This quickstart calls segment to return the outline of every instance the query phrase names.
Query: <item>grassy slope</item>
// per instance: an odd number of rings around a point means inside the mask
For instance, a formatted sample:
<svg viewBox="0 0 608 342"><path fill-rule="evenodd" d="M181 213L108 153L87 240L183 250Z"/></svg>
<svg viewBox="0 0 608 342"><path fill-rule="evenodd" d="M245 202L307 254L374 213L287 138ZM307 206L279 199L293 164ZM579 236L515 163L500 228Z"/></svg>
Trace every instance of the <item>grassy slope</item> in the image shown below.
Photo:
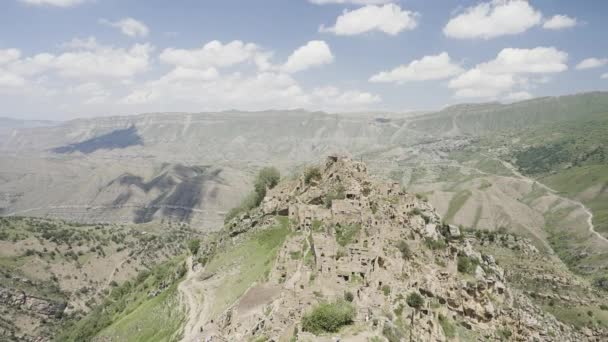
<svg viewBox="0 0 608 342"><path fill-rule="evenodd" d="M96 336L102 340L142 342L155 341L162 342L177 341L180 337L180 330L184 322L184 314L183 309L179 301L176 283L168 289L156 297L144 302L131 313L123 317L102 331Z"/></svg>
<svg viewBox="0 0 608 342"><path fill-rule="evenodd" d="M150 271L141 274L132 282L128 282L113 290L103 304L97 307L87 316L73 325L66 328L64 332L57 338L61 341L90 341L97 337L112 337L114 341L169 341L178 340L183 316L180 306L175 302L176 288L178 281L185 272L183 257L178 257L154 268ZM163 284L172 284L164 290L156 297L149 297L149 292L158 289Z"/></svg>
<svg viewBox="0 0 608 342"><path fill-rule="evenodd" d="M240 242L217 254L209 263L205 270L210 273L229 271L223 280L224 286L220 287L215 294L212 313L212 317L219 314L238 299L254 282L259 281L267 276L277 252L289 233L289 223L287 217L279 217L275 226L254 233L245 240ZM233 268L238 268L238 272L230 272Z"/></svg>

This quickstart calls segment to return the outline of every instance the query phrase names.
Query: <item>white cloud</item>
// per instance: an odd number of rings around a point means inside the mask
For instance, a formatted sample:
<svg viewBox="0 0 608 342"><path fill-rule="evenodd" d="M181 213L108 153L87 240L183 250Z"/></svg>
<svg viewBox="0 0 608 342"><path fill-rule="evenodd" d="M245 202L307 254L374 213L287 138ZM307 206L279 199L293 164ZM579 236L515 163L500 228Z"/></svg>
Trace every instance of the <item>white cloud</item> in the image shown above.
<svg viewBox="0 0 608 342"><path fill-rule="evenodd" d="M565 71L568 68L566 64L568 54L553 47L539 47L531 49L506 48L500 51L496 59L478 66L485 71L496 74L499 73L552 73Z"/></svg>
<svg viewBox="0 0 608 342"><path fill-rule="evenodd" d="M578 70L580 70L596 68L604 66L608 64L608 58L587 58L578 63L575 68Z"/></svg>
<svg viewBox="0 0 608 342"><path fill-rule="evenodd" d="M21 2L32 5L45 5L61 7L69 7L77 5L82 3L86 1L84 0L20 0Z"/></svg>
<svg viewBox="0 0 608 342"><path fill-rule="evenodd" d="M380 5L395 2L398 0L309 0L311 3L319 5L332 4L346 4L367 5Z"/></svg>
<svg viewBox="0 0 608 342"><path fill-rule="evenodd" d="M339 35L356 35L373 31L379 31L391 35L395 35L402 31L414 29L417 25L417 20L418 14L413 12L401 9L400 5L392 4L388 4L381 6L368 5L352 11L345 10L342 15L337 18L334 26L328 28L321 26L319 32L330 32Z"/></svg>
<svg viewBox="0 0 608 342"><path fill-rule="evenodd" d="M316 40L309 42L305 45L297 49L289 56L287 61L282 68L285 72L290 73L298 72L313 67L333 63L334 57L327 43L323 41Z"/></svg>
<svg viewBox="0 0 608 342"><path fill-rule="evenodd" d="M226 67L231 66L249 61L263 61L267 64L267 57L256 44L251 43L247 43L237 40L224 44L219 41L214 40L197 49L182 49L168 48L163 50L159 57L161 61L167 64L189 68L205 69L211 67Z"/></svg>
<svg viewBox="0 0 608 342"><path fill-rule="evenodd" d="M426 56L419 60L415 60L408 64L399 66L390 71L381 72L372 76L369 80L371 82L389 82L402 83L410 81L420 81L444 79L462 73L464 70L457 64L452 62L447 52L445 52L432 56Z"/></svg>
<svg viewBox="0 0 608 342"><path fill-rule="evenodd" d="M130 17L127 17L114 22L105 19L101 19L100 22L106 25L116 28L120 29L122 33L130 37L146 37L149 33L149 28L142 22Z"/></svg>
<svg viewBox="0 0 608 342"><path fill-rule="evenodd" d="M544 22L543 28L553 30L557 30L574 27L578 24L576 18L572 18L568 16L564 15L555 15L549 19Z"/></svg>
<svg viewBox="0 0 608 342"><path fill-rule="evenodd" d="M6 88L19 87L25 85L26 81L23 77L20 76L1 69L0 70L0 89L2 88Z"/></svg>
<svg viewBox="0 0 608 342"><path fill-rule="evenodd" d="M522 90L513 90L517 88L527 88L538 84L547 82L545 75L562 72L568 69L566 63L568 54L552 47L538 47L533 49L521 49L507 48L502 50L495 59L478 65L450 81L448 87L455 90L455 96L461 98L495 98L517 94L521 95Z"/></svg>
<svg viewBox="0 0 608 342"><path fill-rule="evenodd" d="M521 0L494 0L490 2L481 3L476 6L467 8L463 13L455 17L451 18L444 28L443 31L446 36L459 39L489 39L505 35L510 35L522 33L531 28L541 23L542 18L542 14L531 6L527 1Z"/></svg>
<svg viewBox="0 0 608 342"><path fill-rule="evenodd" d="M524 91L518 91L520 92L515 92L507 94L504 98L505 101L514 102L526 100L533 98L534 96L528 92Z"/></svg>
<svg viewBox="0 0 608 342"><path fill-rule="evenodd" d="M135 44L129 49L117 48L95 44L84 44L81 49L67 52L58 55L43 53L15 61L9 65L8 69L22 76L31 76L45 72L54 72L63 77L84 79L129 78L148 69L150 56L154 48L148 44Z"/></svg>
<svg viewBox="0 0 608 342"><path fill-rule="evenodd" d="M20 50L12 48L10 49L0 49L0 65L8 63L16 60L20 58L21 54Z"/></svg>
<svg viewBox="0 0 608 342"><path fill-rule="evenodd" d="M272 108L296 108L344 110L356 108L362 108L380 101L380 97L369 93L352 90L344 91L334 87L315 88L310 92L305 91L291 75L279 72L258 72L251 75L244 75L240 73L232 73L205 80L187 79L180 79L167 75L138 87L121 100L124 104L159 110L165 109L167 105L171 109L179 108L183 110L223 110L229 108L253 110L260 110Z"/></svg>
<svg viewBox="0 0 608 342"><path fill-rule="evenodd" d="M608 73L605 73L601 75L601 78L604 79L608 79Z"/></svg>

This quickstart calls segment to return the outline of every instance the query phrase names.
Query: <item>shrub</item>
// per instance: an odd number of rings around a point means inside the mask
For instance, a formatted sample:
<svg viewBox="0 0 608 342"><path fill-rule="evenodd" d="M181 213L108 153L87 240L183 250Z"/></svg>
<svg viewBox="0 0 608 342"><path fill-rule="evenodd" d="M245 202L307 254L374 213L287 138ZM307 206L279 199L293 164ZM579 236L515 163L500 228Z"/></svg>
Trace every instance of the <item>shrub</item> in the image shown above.
<svg viewBox="0 0 608 342"><path fill-rule="evenodd" d="M313 180L316 181L320 180L322 176L320 171L318 167L310 167L305 171L304 176L304 181L306 185L310 184Z"/></svg>
<svg viewBox="0 0 608 342"><path fill-rule="evenodd" d="M421 308L424 304L424 300L418 293L414 292L410 294L409 294L406 299L406 303L411 307L417 309Z"/></svg>
<svg viewBox="0 0 608 342"><path fill-rule="evenodd" d="M457 267L458 271L465 274L471 274L475 271L477 264L478 266L478 262L476 259L469 257L461 255L462 256L458 256Z"/></svg>
<svg viewBox="0 0 608 342"><path fill-rule="evenodd" d="M602 304L601 305L600 303L599 308L604 311L608 311L608 305Z"/></svg>
<svg viewBox="0 0 608 342"><path fill-rule="evenodd" d="M449 319L441 314L439 314L438 317L439 323L444 333L447 338L454 338L456 335L456 329L454 325L449 321Z"/></svg>
<svg viewBox="0 0 608 342"><path fill-rule="evenodd" d="M317 334L325 332L333 333L338 332L340 328L346 325L352 324L355 312L352 304L344 300L340 300L333 303L322 303L317 306L308 314L303 317L302 324L302 330Z"/></svg>
<svg viewBox="0 0 608 342"><path fill-rule="evenodd" d="M272 167L266 167L260 170L254 182L254 190L257 195L258 205L262 201L266 194L267 189L271 189L275 187L278 183L280 179L280 173L276 168Z"/></svg>
<svg viewBox="0 0 608 342"><path fill-rule="evenodd" d="M198 252L200 248L200 240L196 239L193 239L188 242L188 248L193 255L196 255Z"/></svg>
<svg viewBox="0 0 608 342"><path fill-rule="evenodd" d="M401 240L398 244L397 247L401 253L404 260L407 260L411 258L411 254L412 254L410 249L409 246L405 240Z"/></svg>
<svg viewBox="0 0 608 342"><path fill-rule="evenodd" d="M348 302L352 302L354 300L354 296L352 292L348 291L344 293L344 300L346 300Z"/></svg>
<svg viewBox="0 0 608 342"><path fill-rule="evenodd" d="M389 285L383 285L381 289L384 295L387 296L390 294L391 290Z"/></svg>
<svg viewBox="0 0 608 342"><path fill-rule="evenodd" d="M435 240L431 238L425 238L424 243L429 249L434 250L439 250L444 249L448 246L447 245L444 240L440 239Z"/></svg>
<svg viewBox="0 0 608 342"><path fill-rule="evenodd" d="M334 228L335 233L336 237L336 240L340 246L345 246L351 243L359 233L360 229L361 228L359 224L353 224L351 225L347 225L343 226L337 225Z"/></svg>
<svg viewBox="0 0 608 342"><path fill-rule="evenodd" d="M400 330L395 326L389 322L386 322L383 327L382 332L383 336L390 342L401 342L404 336L403 332Z"/></svg>
<svg viewBox="0 0 608 342"><path fill-rule="evenodd" d="M243 212L248 211L258 206L264 198L268 189L274 188L278 183L280 179L280 173L275 167L266 167L259 171L254 181L254 190L244 198L240 205L230 210L225 217L224 222L226 223Z"/></svg>

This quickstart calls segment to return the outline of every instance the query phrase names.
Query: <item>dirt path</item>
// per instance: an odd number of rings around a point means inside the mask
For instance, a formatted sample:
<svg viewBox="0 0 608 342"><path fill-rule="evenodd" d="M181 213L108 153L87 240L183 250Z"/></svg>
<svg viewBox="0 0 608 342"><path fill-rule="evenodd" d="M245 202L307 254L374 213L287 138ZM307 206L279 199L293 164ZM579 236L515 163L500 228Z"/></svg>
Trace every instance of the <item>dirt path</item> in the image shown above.
<svg viewBox="0 0 608 342"><path fill-rule="evenodd" d="M187 260L187 266L188 272L185 280L180 283L178 287L182 303L186 306L187 316L182 341L187 342L201 341L203 337L200 330L201 318L204 317L209 310L209 300L205 300L205 289L202 284L197 278L201 276L204 268L200 268L195 271L192 269L193 263L193 257L189 256Z"/></svg>
<svg viewBox="0 0 608 342"><path fill-rule="evenodd" d="M586 222L588 226L589 232L594 235L601 240L608 243L608 239L596 231L593 224L593 214L589 208L585 206L582 202L563 196L556 190L542 183L528 177L522 174L511 164L505 161L495 157L483 154L485 156L501 163L505 167L511 171L516 177L528 183L537 185L554 195L569 203L579 207L587 214L587 218Z"/></svg>

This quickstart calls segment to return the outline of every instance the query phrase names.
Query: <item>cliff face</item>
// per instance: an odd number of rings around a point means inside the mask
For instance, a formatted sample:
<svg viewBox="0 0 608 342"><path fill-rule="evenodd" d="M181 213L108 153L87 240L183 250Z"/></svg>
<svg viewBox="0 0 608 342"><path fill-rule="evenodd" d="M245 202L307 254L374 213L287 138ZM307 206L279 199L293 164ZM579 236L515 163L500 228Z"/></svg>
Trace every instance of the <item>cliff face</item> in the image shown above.
<svg viewBox="0 0 608 342"><path fill-rule="evenodd" d="M203 310L195 314L191 310L186 340L214 337L231 341L264 338L275 341L332 341L336 335L343 341L387 340L391 341L506 340L577 341L584 337L571 327L561 323L535 305L524 295L509 287L505 280L504 272L490 255L484 255L473 249L468 237L456 227L442 224L439 215L422 197L407 193L398 183L388 183L369 177L365 164L341 157L329 157L323 165L308 170L299 179L283 182L269 192L260 207L230 222L210 264L193 268L200 273L198 287L208 301L233 288L231 274L247 272L242 265L255 265L253 254L231 252L260 232L271 229L276 219L289 227L290 233L278 247L267 273L244 285L234 301L206 303ZM339 331L325 334L304 323L320 303L341 303L352 310L353 315ZM220 269L216 263L227 255L240 255ZM596 337L586 336L586 340L601 339L604 332L596 331Z"/></svg>

